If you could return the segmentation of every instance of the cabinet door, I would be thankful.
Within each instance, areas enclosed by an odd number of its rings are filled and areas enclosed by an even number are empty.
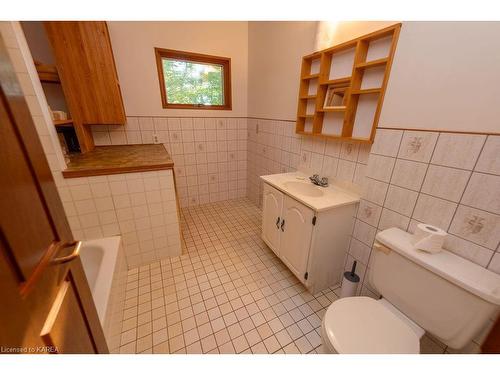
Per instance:
[[[57,67],[66,98],[69,102],[72,113],[76,110],[80,114],[83,124],[124,124],[126,120],[111,44],[106,23],[105,21],[65,22],[49,21],[45,23],[48,36],[56,58]]]
[[[65,98],[69,107],[82,152],[91,151],[94,147],[90,125],[124,125],[126,121],[125,113],[110,39],[106,23],[102,21],[66,21],[62,22],[54,21],[45,21],[45,27],[54,55]]]
[[[282,222],[280,226],[281,233],[280,254],[280,258],[300,280],[304,280],[304,276],[306,271],[309,254],[313,227],[312,222],[314,215],[313,210],[293,199],[285,195],[283,207]]]
[[[264,183],[262,221],[262,238],[273,251],[277,255],[279,256],[280,240],[280,231],[281,215],[283,200],[283,193],[272,187]]]

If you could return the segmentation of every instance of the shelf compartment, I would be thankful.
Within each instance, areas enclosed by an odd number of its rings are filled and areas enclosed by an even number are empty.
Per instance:
[[[319,78],[319,73],[314,73],[316,74],[308,74],[302,77],[302,80],[308,80],[312,79]]]
[[[355,58],[356,44],[354,44],[348,49],[343,50],[339,52],[335,52],[328,56],[329,61],[325,62],[325,77],[329,80],[335,80],[340,79],[347,76],[351,74]]]
[[[368,89],[364,89],[356,90],[351,91],[351,95],[357,95],[370,94],[379,93],[381,92],[381,88],[372,88]]]
[[[73,127],[73,121],[72,119],[68,119],[66,120],[53,120],[54,126],[59,127]]]
[[[329,85],[333,86],[338,85],[345,85],[345,86],[349,85],[350,81],[351,81],[351,77],[349,76],[350,77],[346,77],[330,80],[321,81],[320,85]]]
[[[330,108],[323,108],[318,110],[318,112],[342,112],[346,111],[346,107],[344,106],[340,107]]]
[[[60,83],[60,79],[55,65],[49,65],[41,63],[37,61],[36,60],[35,65],[40,81],[46,83]]]
[[[356,65],[356,69],[360,69],[376,67],[385,65],[388,61],[388,58],[381,58],[383,59],[379,59],[370,61],[363,62]]]
[[[304,56],[303,57],[304,60],[309,60],[311,61],[320,58],[322,54],[322,52],[314,52],[314,53]]]

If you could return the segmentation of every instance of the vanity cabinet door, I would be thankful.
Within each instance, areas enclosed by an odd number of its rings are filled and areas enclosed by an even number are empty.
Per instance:
[[[311,241],[313,227],[312,220],[314,216],[313,210],[293,199],[285,195],[283,206],[282,221],[280,225],[281,236],[280,251],[280,258],[297,277],[301,280],[305,280],[305,273],[306,273]]]
[[[279,256],[280,240],[280,232],[281,216],[283,201],[283,193],[267,184],[264,184],[263,200],[262,238],[275,254]]]

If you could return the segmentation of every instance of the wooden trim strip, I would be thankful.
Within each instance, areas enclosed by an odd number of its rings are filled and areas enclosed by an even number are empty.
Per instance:
[[[500,135],[500,132],[484,132],[464,131],[454,130],[434,129],[430,129],[408,128],[393,127],[387,126],[380,126],[376,128],[379,129],[393,130],[414,131],[430,132],[449,133],[463,134],[478,135],[490,135],[495,136]]]
[[[135,167],[128,167],[106,168],[99,169],[79,170],[68,170],[62,171],[63,178],[73,178],[106,175],[119,174],[139,172],[154,171],[161,170],[171,170],[174,166],[173,162],[169,164],[152,165]]]

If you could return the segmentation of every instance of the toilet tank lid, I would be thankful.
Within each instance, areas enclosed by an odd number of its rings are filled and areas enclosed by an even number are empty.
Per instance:
[[[406,232],[398,228],[391,228],[380,232],[376,235],[376,240],[382,244],[421,266],[468,291],[473,294],[493,304],[500,305],[500,275],[486,269],[446,250],[432,254],[419,250],[415,250],[411,242],[412,234]]]

